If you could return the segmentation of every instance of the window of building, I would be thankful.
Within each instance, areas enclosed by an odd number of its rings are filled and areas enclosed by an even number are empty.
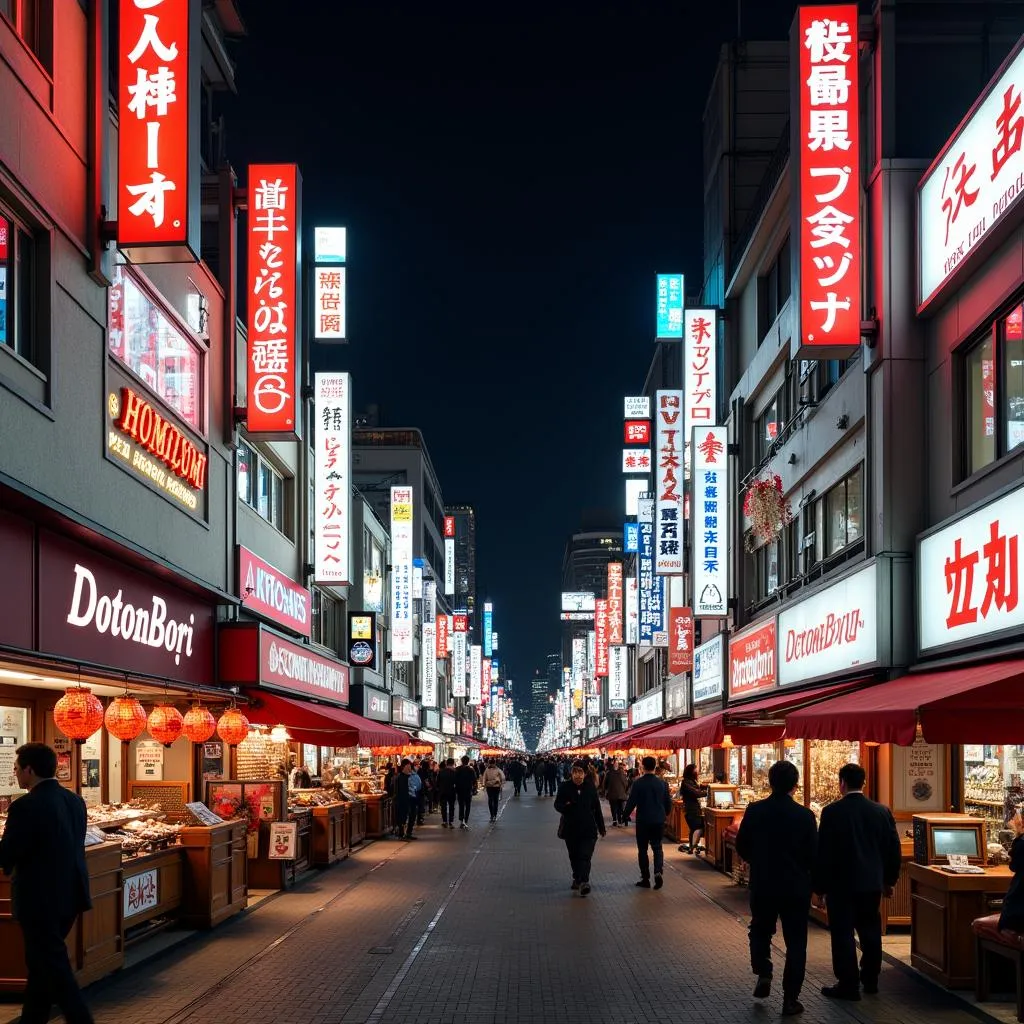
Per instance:
[[[757,604],[775,594],[783,580],[781,573],[782,538],[770,543],[763,544],[751,553],[752,571],[753,603]]]
[[[286,479],[248,443],[240,440],[237,451],[237,486],[239,499],[282,533],[286,533],[285,501]]]
[[[35,239],[31,231],[23,224],[0,209],[0,343],[33,365],[40,365],[38,339],[38,265]]]
[[[759,290],[763,315],[762,329],[759,333],[762,341],[791,295],[791,250],[790,239],[788,234],[768,270],[759,280]]]
[[[826,557],[830,557],[861,538],[863,534],[863,469],[860,467],[828,491],[824,498],[825,510],[824,514]]]
[[[756,438],[756,453],[757,465],[761,465],[768,456],[771,448],[777,439],[784,426],[785,406],[784,388],[780,388],[763,411],[757,418],[755,426]]]
[[[341,630],[340,626],[342,602],[318,588],[312,588],[311,641],[337,653],[340,649]]]
[[[0,0],[0,13],[12,26],[14,30],[41,63],[49,70],[50,60],[49,25],[52,0]]]
[[[860,363],[861,357],[859,353],[846,360],[800,360],[798,366],[798,404],[803,407],[813,407],[821,403],[832,389],[836,387],[849,368]]]
[[[108,343],[111,353],[187,423],[201,433],[204,427],[203,364],[205,350],[184,324],[169,311],[128,267],[117,265],[109,296],[109,322]]]

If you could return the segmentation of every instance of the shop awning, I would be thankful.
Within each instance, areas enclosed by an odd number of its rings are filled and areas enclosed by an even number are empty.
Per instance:
[[[931,743],[1020,743],[1024,737],[1024,658],[909,675],[794,712],[787,717],[787,737],[846,740],[912,745],[919,721],[924,739]]]
[[[409,741],[409,734],[383,723],[375,722],[346,709],[288,698],[265,690],[248,690],[247,694],[255,703],[255,707],[246,710],[247,716],[253,724],[284,724],[295,741],[319,745],[374,747],[406,745]]]
[[[448,742],[446,738],[440,734],[424,728],[415,731],[414,736],[421,741],[433,745],[444,744]]]
[[[606,733],[585,746],[590,747],[598,747],[606,749],[627,749],[639,745],[636,741],[664,728],[664,724],[661,720],[642,724],[618,733]]]

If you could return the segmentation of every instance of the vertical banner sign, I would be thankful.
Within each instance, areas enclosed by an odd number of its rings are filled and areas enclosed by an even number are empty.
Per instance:
[[[683,274],[658,274],[656,288],[656,340],[681,340],[683,333],[684,279]]]
[[[653,499],[639,499],[640,551],[638,556],[639,590],[639,640],[640,644],[667,646],[667,633],[665,623],[664,577],[657,576],[654,571],[654,550]]]
[[[626,579],[625,588],[625,645],[636,645],[639,641],[639,590],[637,577],[631,576]]]
[[[624,544],[624,553],[629,554],[636,554],[639,549],[639,528],[637,522],[626,521],[623,528]]]
[[[247,267],[248,311],[247,428],[250,434],[299,439],[297,404],[299,355],[297,340],[297,265],[300,224],[300,177],[295,164],[250,165],[248,173],[248,260]]]
[[[686,309],[684,324],[684,401],[683,434],[686,449],[684,467],[688,478],[690,470],[690,460],[689,446],[693,427],[712,425],[718,423],[717,406],[717,309]]]
[[[681,607],[672,607],[669,614],[670,635],[669,644],[669,673],[673,675],[693,671],[694,636],[694,621],[692,609]]]
[[[412,594],[413,520],[413,488],[406,486],[391,488],[391,510],[390,523],[392,543],[392,610],[391,614],[392,648],[392,660],[406,662],[413,661],[413,598]]]
[[[314,576],[316,583],[334,585],[350,584],[351,513],[351,379],[348,373],[315,373],[314,380],[315,445],[314,450]]]
[[[799,354],[806,358],[821,359],[849,353],[860,347],[861,290],[858,65],[858,9],[856,3],[798,7],[799,92],[798,151],[800,164],[799,211]]]
[[[683,395],[681,390],[659,390],[656,394],[656,431],[657,459],[655,472],[656,504],[654,525],[655,561],[655,573],[663,575],[683,574],[682,542],[682,494],[684,488],[682,414]]]
[[[599,598],[596,602],[595,617],[595,668],[594,672],[595,676],[608,676],[608,636],[607,601]]]
[[[444,540],[444,593],[447,595],[455,595],[455,590],[456,577],[455,568],[455,540],[451,537],[445,537]]]
[[[480,705],[482,701],[481,695],[482,679],[482,649],[480,645],[470,645],[470,682],[468,703],[472,705]]]
[[[436,626],[434,621],[423,621],[421,637],[422,702],[423,707],[434,708],[438,707],[438,679],[436,659]]]
[[[483,613],[483,634],[482,638],[483,648],[483,656],[490,657],[492,653],[493,611],[493,607],[491,602],[485,602]]]
[[[466,694],[466,645],[467,635],[465,631],[453,633],[452,670],[452,696],[465,698]]]
[[[343,227],[332,227],[322,226],[314,228],[314,246],[313,335],[316,340],[327,342],[344,342],[346,338],[346,283],[347,229]]]
[[[436,617],[435,627],[436,645],[436,659],[443,660],[447,658],[449,651],[449,617],[445,614],[438,614]]]
[[[487,658],[481,658],[481,692],[488,695],[488,699],[493,702],[497,692],[492,693],[492,668],[491,659]]]
[[[615,645],[609,648],[608,703],[609,710],[616,711],[626,711],[628,696],[628,651],[625,646]]]
[[[623,562],[609,562],[607,569],[607,632],[609,645],[620,645],[624,642],[623,637],[623,615],[624,609],[623,578]]]
[[[199,121],[199,10],[193,0],[120,0],[118,51],[118,154],[117,243],[133,263],[168,262],[195,262],[199,255],[200,206],[198,154],[195,150]]]
[[[421,613],[421,617],[424,622],[433,621],[436,613],[436,581],[429,579],[424,579],[422,585],[422,593],[423,605]]]
[[[727,471],[727,428],[720,426],[695,428],[693,438],[693,556],[691,562],[694,599],[693,614],[697,617],[725,617],[727,613],[728,583],[728,543],[729,501]]]
[[[446,629],[447,643],[446,648],[448,656],[452,654],[454,644],[453,640],[454,630],[454,616],[450,614],[445,615],[446,621]]]

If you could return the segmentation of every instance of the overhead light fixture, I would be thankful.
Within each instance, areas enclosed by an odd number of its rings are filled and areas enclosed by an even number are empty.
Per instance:
[[[291,737],[284,725],[278,724],[272,728],[269,738],[272,743],[287,743],[291,741]]]

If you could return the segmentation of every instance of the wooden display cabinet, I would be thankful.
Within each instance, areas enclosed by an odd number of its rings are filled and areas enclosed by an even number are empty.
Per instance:
[[[394,812],[392,799],[384,794],[368,794],[361,798],[364,802],[365,812],[365,838],[382,838],[390,833],[394,826]]]
[[[168,924],[172,916],[176,917],[182,905],[182,884],[183,868],[181,847],[173,846],[167,849],[131,858],[122,858],[123,896],[123,925],[126,933],[159,918],[165,918]],[[129,942],[149,934],[150,928],[125,941]]]
[[[668,839],[678,843],[688,841],[689,831],[685,821],[685,806],[683,800],[673,799],[671,811],[666,822],[665,834]]]
[[[705,851],[702,855],[706,861],[720,870],[724,870],[725,863],[724,832],[727,826],[742,819],[744,808],[719,809],[708,806],[704,810],[705,828],[705,834],[703,840]]]
[[[313,814],[311,808],[297,808],[289,812],[289,820],[295,821],[297,829],[296,856],[294,860],[285,862],[287,866],[288,883],[294,886],[297,876],[301,873],[310,869],[312,865],[313,825]]]
[[[361,800],[351,802],[347,805],[349,810],[349,837],[350,849],[356,845],[365,841],[367,834],[367,824],[368,814],[367,803]]]
[[[169,823],[179,823],[189,819],[185,806],[191,799],[191,783],[186,781],[128,780],[127,785],[127,797],[129,801],[137,800],[147,804],[159,803],[162,807],[165,818]]]
[[[341,803],[313,807],[312,864],[322,868],[349,856],[349,818],[348,805]]]
[[[245,909],[247,902],[247,826],[245,821],[233,820],[209,827],[199,826],[182,828],[180,839],[182,845],[186,884],[181,922],[193,928],[211,928]]]

